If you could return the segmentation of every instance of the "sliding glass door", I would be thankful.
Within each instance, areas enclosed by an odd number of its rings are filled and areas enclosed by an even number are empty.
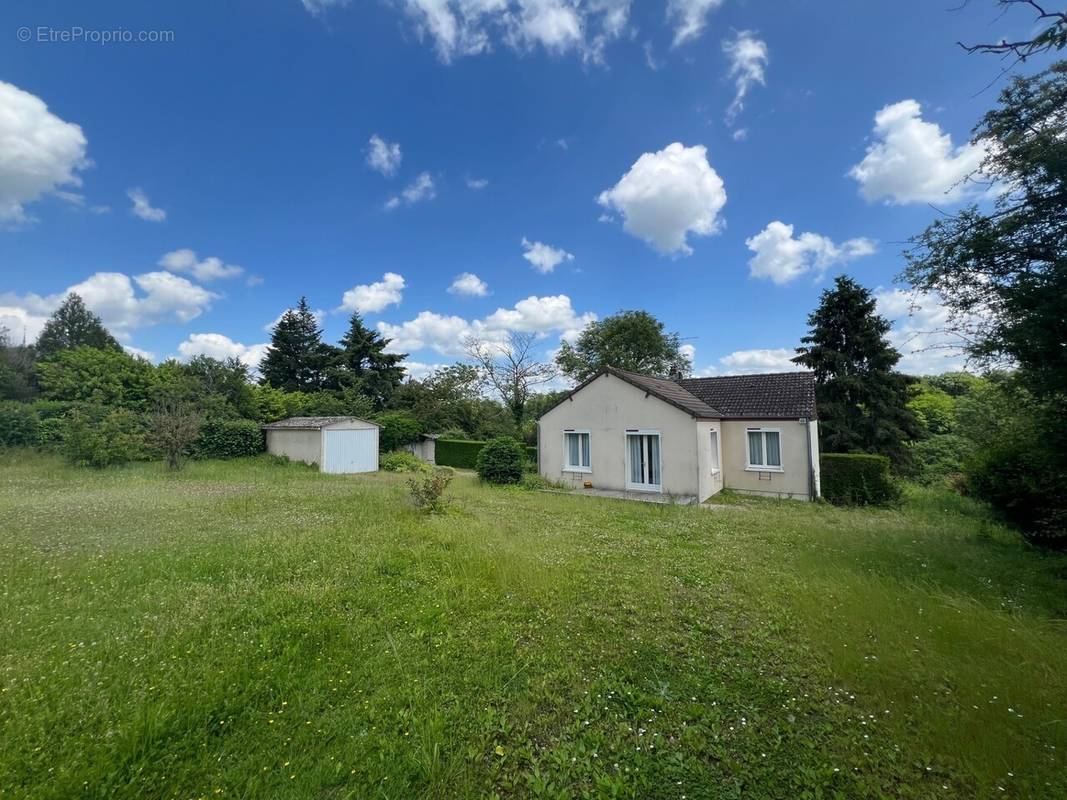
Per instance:
[[[661,491],[661,481],[660,437],[658,432],[637,430],[626,432],[627,478],[627,488],[645,491]]]

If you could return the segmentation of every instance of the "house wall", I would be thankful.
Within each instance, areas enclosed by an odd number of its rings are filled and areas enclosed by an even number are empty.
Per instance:
[[[723,473],[724,487],[749,493],[796,499],[809,499],[808,426],[795,420],[723,420],[722,425]],[[760,472],[747,470],[747,429],[756,427],[774,429],[781,431],[782,472]],[[817,425],[812,423],[814,441],[812,455],[817,465],[818,458]]]
[[[698,477],[701,464],[698,449],[697,425],[693,417],[613,375],[604,374],[544,415],[539,422],[539,471],[547,479],[578,487],[589,480],[596,489],[626,490],[625,430],[630,429],[651,429],[660,433],[662,491],[668,494],[695,496],[701,491]],[[564,472],[564,432],[566,428],[590,431],[590,472]]]
[[[701,502],[722,490],[724,480],[722,450],[723,445],[722,438],[721,421],[715,420],[698,420],[696,423],[699,471],[699,487],[698,498]],[[716,439],[717,459],[712,458],[712,430],[717,433]],[[716,462],[719,466],[717,470],[713,467]]]
[[[321,430],[295,430],[273,429],[266,431],[267,452],[274,455],[285,456],[292,460],[312,464],[319,464],[321,460],[322,446]]]

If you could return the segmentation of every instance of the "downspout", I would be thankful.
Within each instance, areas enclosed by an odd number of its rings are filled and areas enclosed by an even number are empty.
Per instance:
[[[816,500],[813,454],[811,442],[810,418],[803,418],[801,420],[805,427],[805,434],[808,458],[808,473],[809,495],[809,500],[812,501]]]

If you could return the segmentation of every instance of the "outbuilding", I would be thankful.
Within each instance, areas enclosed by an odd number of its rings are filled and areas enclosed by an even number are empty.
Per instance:
[[[378,470],[378,453],[379,429],[376,424],[359,418],[346,416],[322,416],[318,417],[293,417],[264,425],[267,452],[274,455],[286,456],[292,460],[318,465],[322,472],[336,474],[373,472]]]

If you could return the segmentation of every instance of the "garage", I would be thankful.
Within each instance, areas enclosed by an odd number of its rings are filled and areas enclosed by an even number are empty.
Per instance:
[[[317,465],[322,472],[333,474],[348,474],[378,471],[378,426],[371,422],[355,417],[330,416],[326,417],[293,417],[264,425],[267,453],[284,456],[292,460]]]

